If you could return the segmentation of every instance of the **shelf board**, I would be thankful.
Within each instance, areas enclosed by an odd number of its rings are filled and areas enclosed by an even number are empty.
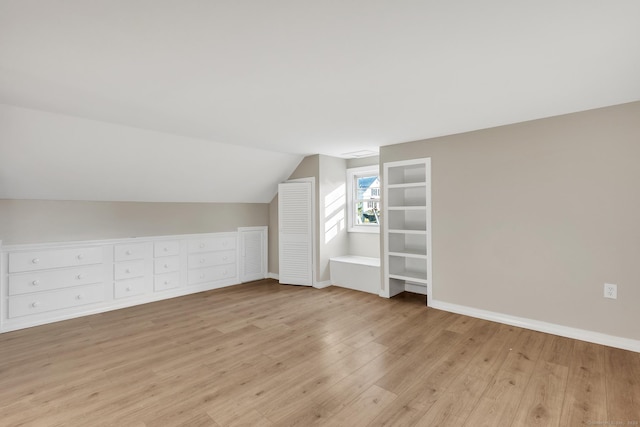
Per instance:
[[[409,183],[389,184],[388,183],[387,188],[391,189],[396,188],[409,188],[424,187],[426,186],[426,182],[411,182],[413,183]]]
[[[415,251],[409,250],[405,250],[400,252],[396,251],[389,251],[388,255],[393,256],[409,258],[423,259],[427,259],[427,257],[426,253],[422,252]]]
[[[427,235],[427,231],[425,230],[420,230],[400,229],[390,229],[386,232],[390,233],[405,234]]]
[[[424,278],[424,274],[416,271],[405,271],[397,273],[390,273],[389,276],[390,279],[395,279],[408,281],[426,285],[428,284],[428,279]]]
[[[426,210],[426,205],[419,205],[417,206],[388,206],[388,208],[387,208],[389,211],[394,210],[400,210],[405,211],[412,210],[417,211],[422,210]]]

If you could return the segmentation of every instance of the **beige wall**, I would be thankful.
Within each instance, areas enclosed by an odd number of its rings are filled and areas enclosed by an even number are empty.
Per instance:
[[[633,339],[640,339],[640,214],[640,102],[440,138],[381,147],[381,162],[430,157],[432,166],[433,297],[438,300]],[[618,284],[618,300],[603,299],[604,282]]]
[[[14,200],[0,199],[0,239],[5,244],[13,244],[119,238],[128,237],[232,231],[241,226],[257,226],[268,225],[269,211],[269,204],[217,203],[164,203],[118,202],[58,201],[30,200]]]

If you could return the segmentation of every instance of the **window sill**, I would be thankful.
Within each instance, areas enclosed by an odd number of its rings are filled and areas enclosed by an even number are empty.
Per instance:
[[[350,232],[360,233],[375,234],[379,234],[380,232],[380,227],[368,226],[358,226],[354,227],[348,227],[347,231]]]

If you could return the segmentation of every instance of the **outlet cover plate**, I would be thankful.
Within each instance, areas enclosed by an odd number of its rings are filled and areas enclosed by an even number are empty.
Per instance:
[[[618,285],[614,284],[605,283],[604,286],[604,297],[606,298],[613,299],[617,299],[617,286]]]

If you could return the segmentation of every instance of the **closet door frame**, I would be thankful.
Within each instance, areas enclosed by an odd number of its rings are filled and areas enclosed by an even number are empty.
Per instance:
[[[311,266],[312,269],[311,274],[312,281],[311,285],[315,287],[317,284],[317,274],[316,270],[317,266],[317,233],[316,210],[316,181],[315,177],[304,177],[306,178],[290,179],[281,184],[303,182],[310,182],[311,190]],[[279,223],[280,219],[278,219],[278,240],[280,236]],[[280,254],[280,247],[278,253]]]

